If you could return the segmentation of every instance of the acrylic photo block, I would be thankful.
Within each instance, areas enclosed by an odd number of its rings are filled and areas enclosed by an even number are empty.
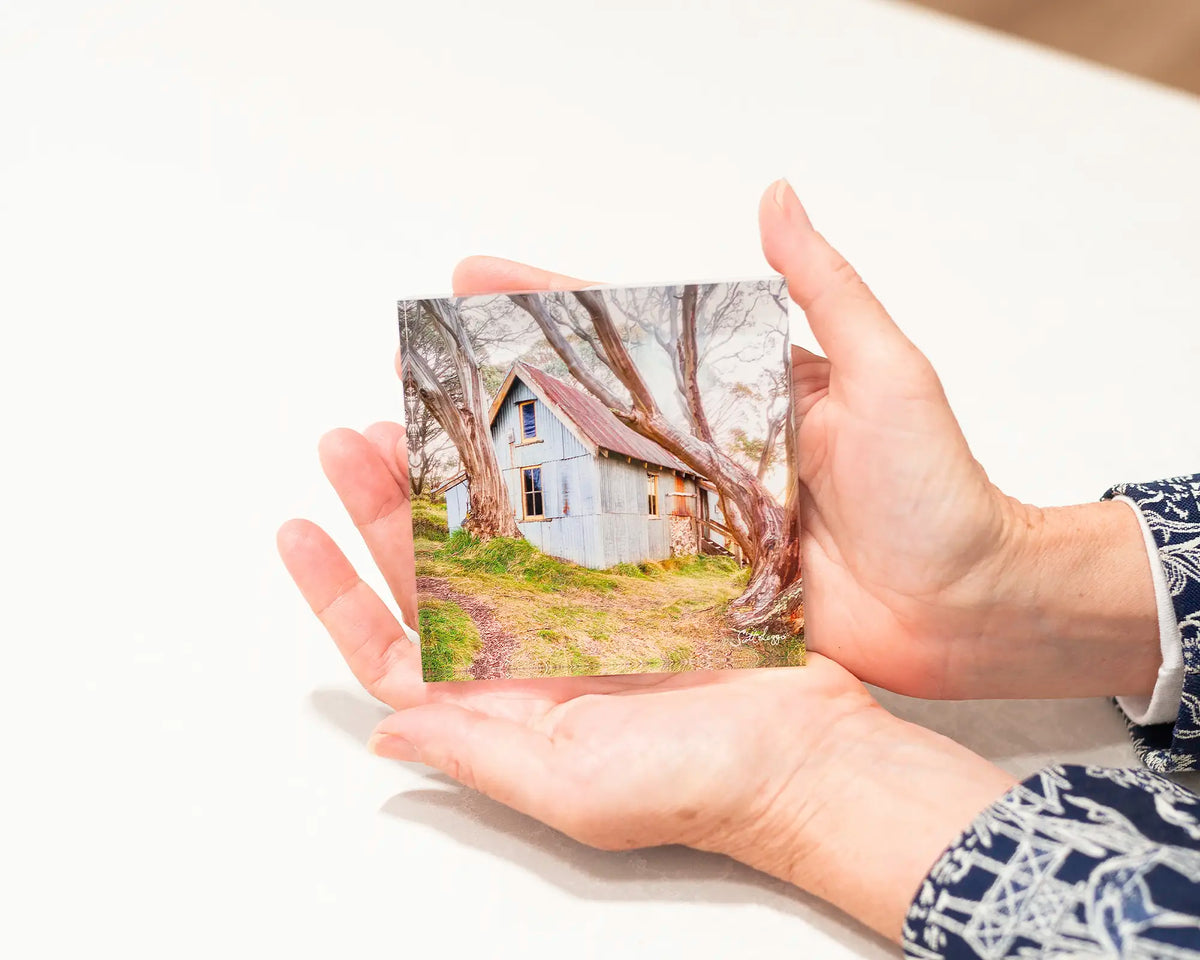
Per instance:
[[[400,301],[399,322],[412,495],[413,529],[422,667],[426,681],[608,674],[798,665],[804,661],[803,619],[790,404],[788,309],[782,277],[727,282],[618,287]]]

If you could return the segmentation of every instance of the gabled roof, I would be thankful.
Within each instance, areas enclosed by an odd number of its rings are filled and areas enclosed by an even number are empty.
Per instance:
[[[594,452],[607,451],[666,468],[694,475],[695,471],[657,443],[635,432],[621,421],[599,400],[587,393],[527,364],[518,362],[510,369],[493,402],[489,415],[489,426],[494,422],[503,401],[511,389],[514,379],[519,378],[564,424],[583,444]]]

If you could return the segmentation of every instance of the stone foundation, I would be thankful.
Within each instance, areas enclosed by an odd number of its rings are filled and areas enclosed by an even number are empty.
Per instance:
[[[669,516],[668,520],[670,525],[670,553],[672,557],[679,556],[695,555],[700,551],[695,530],[693,518],[686,516]]]

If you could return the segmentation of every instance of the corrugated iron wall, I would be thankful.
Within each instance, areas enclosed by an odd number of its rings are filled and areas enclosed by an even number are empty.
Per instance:
[[[460,529],[466,514],[468,499],[467,484],[464,480],[445,491],[448,527],[450,534]]]
[[[517,381],[498,410],[493,426],[493,437],[512,506],[522,533],[531,544],[551,555],[597,569],[607,566],[596,522],[598,506],[598,473],[593,455],[534,395],[525,384]],[[522,468],[540,465],[542,473],[543,521],[523,521]],[[520,444],[521,433],[518,404],[527,400],[535,401],[537,440]]]
[[[618,563],[666,559],[670,554],[670,534],[666,516],[666,496],[674,487],[674,474],[656,467],[647,468],[641,461],[629,461],[626,457],[615,455],[598,459],[602,511],[599,521],[604,554],[608,566]],[[649,517],[647,501],[647,474],[659,476],[659,517]]]
[[[541,403],[525,384],[516,381],[498,411],[491,432],[511,505],[525,539],[545,553],[598,570],[618,564],[669,558],[671,545],[668,517],[674,500],[671,494],[680,488],[693,496],[687,503],[694,510],[695,482],[681,479],[673,472],[619,455],[595,457],[564,424]],[[535,466],[541,468],[543,520],[524,520],[522,469]],[[451,531],[460,528],[466,507],[466,486],[462,484],[447,491],[447,513]],[[522,437],[518,403],[534,400],[537,420],[537,439],[533,442],[517,442]],[[658,516],[649,516],[647,475],[658,476]]]

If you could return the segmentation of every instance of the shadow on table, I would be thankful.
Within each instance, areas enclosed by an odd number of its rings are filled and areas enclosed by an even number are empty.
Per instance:
[[[329,724],[361,746],[366,743],[377,724],[391,714],[391,710],[369,697],[338,688],[318,688],[309,694],[309,703],[318,715]]]
[[[578,898],[602,901],[670,901],[754,904],[797,916],[867,957],[895,958],[895,946],[829,905],[785,883],[721,855],[705,853],[678,845],[617,852],[601,851],[579,843],[557,831],[436,773],[427,778],[442,788],[409,790],[389,798],[380,811],[392,817],[432,828],[488,854],[520,865]]]
[[[521,866],[578,897],[593,900],[645,901],[650,900],[758,904],[798,917],[852,947],[865,957],[895,958],[895,946],[831,906],[784,883],[723,856],[674,845],[621,852],[600,851],[577,842],[555,830],[434,772],[426,777],[432,787],[399,793],[385,802],[380,811],[389,816],[435,829],[457,841]],[[317,715],[361,746],[379,721],[391,712],[367,697],[336,688],[318,688],[308,699]]]
[[[1098,762],[1113,765],[1132,765],[1137,763],[1121,716],[1112,703],[1104,699],[932,701],[911,698],[872,688],[872,693],[892,714],[936,731],[1020,775],[1027,775],[1049,762]]]
[[[430,774],[430,788],[405,791],[390,798],[380,810],[388,816],[434,828],[457,841],[519,865],[583,899],[637,901],[654,900],[759,904],[797,917],[858,950],[864,957],[895,957],[894,946],[820,900],[728,858],[676,846],[621,852],[600,851],[575,842],[561,833],[438,774]],[[874,691],[890,712],[950,737],[1023,777],[1051,760],[1129,765],[1136,764],[1119,713],[1105,700],[932,702]],[[361,745],[388,710],[365,696],[338,689],[318,689],[309,696],[313,708],[326,721]]]

